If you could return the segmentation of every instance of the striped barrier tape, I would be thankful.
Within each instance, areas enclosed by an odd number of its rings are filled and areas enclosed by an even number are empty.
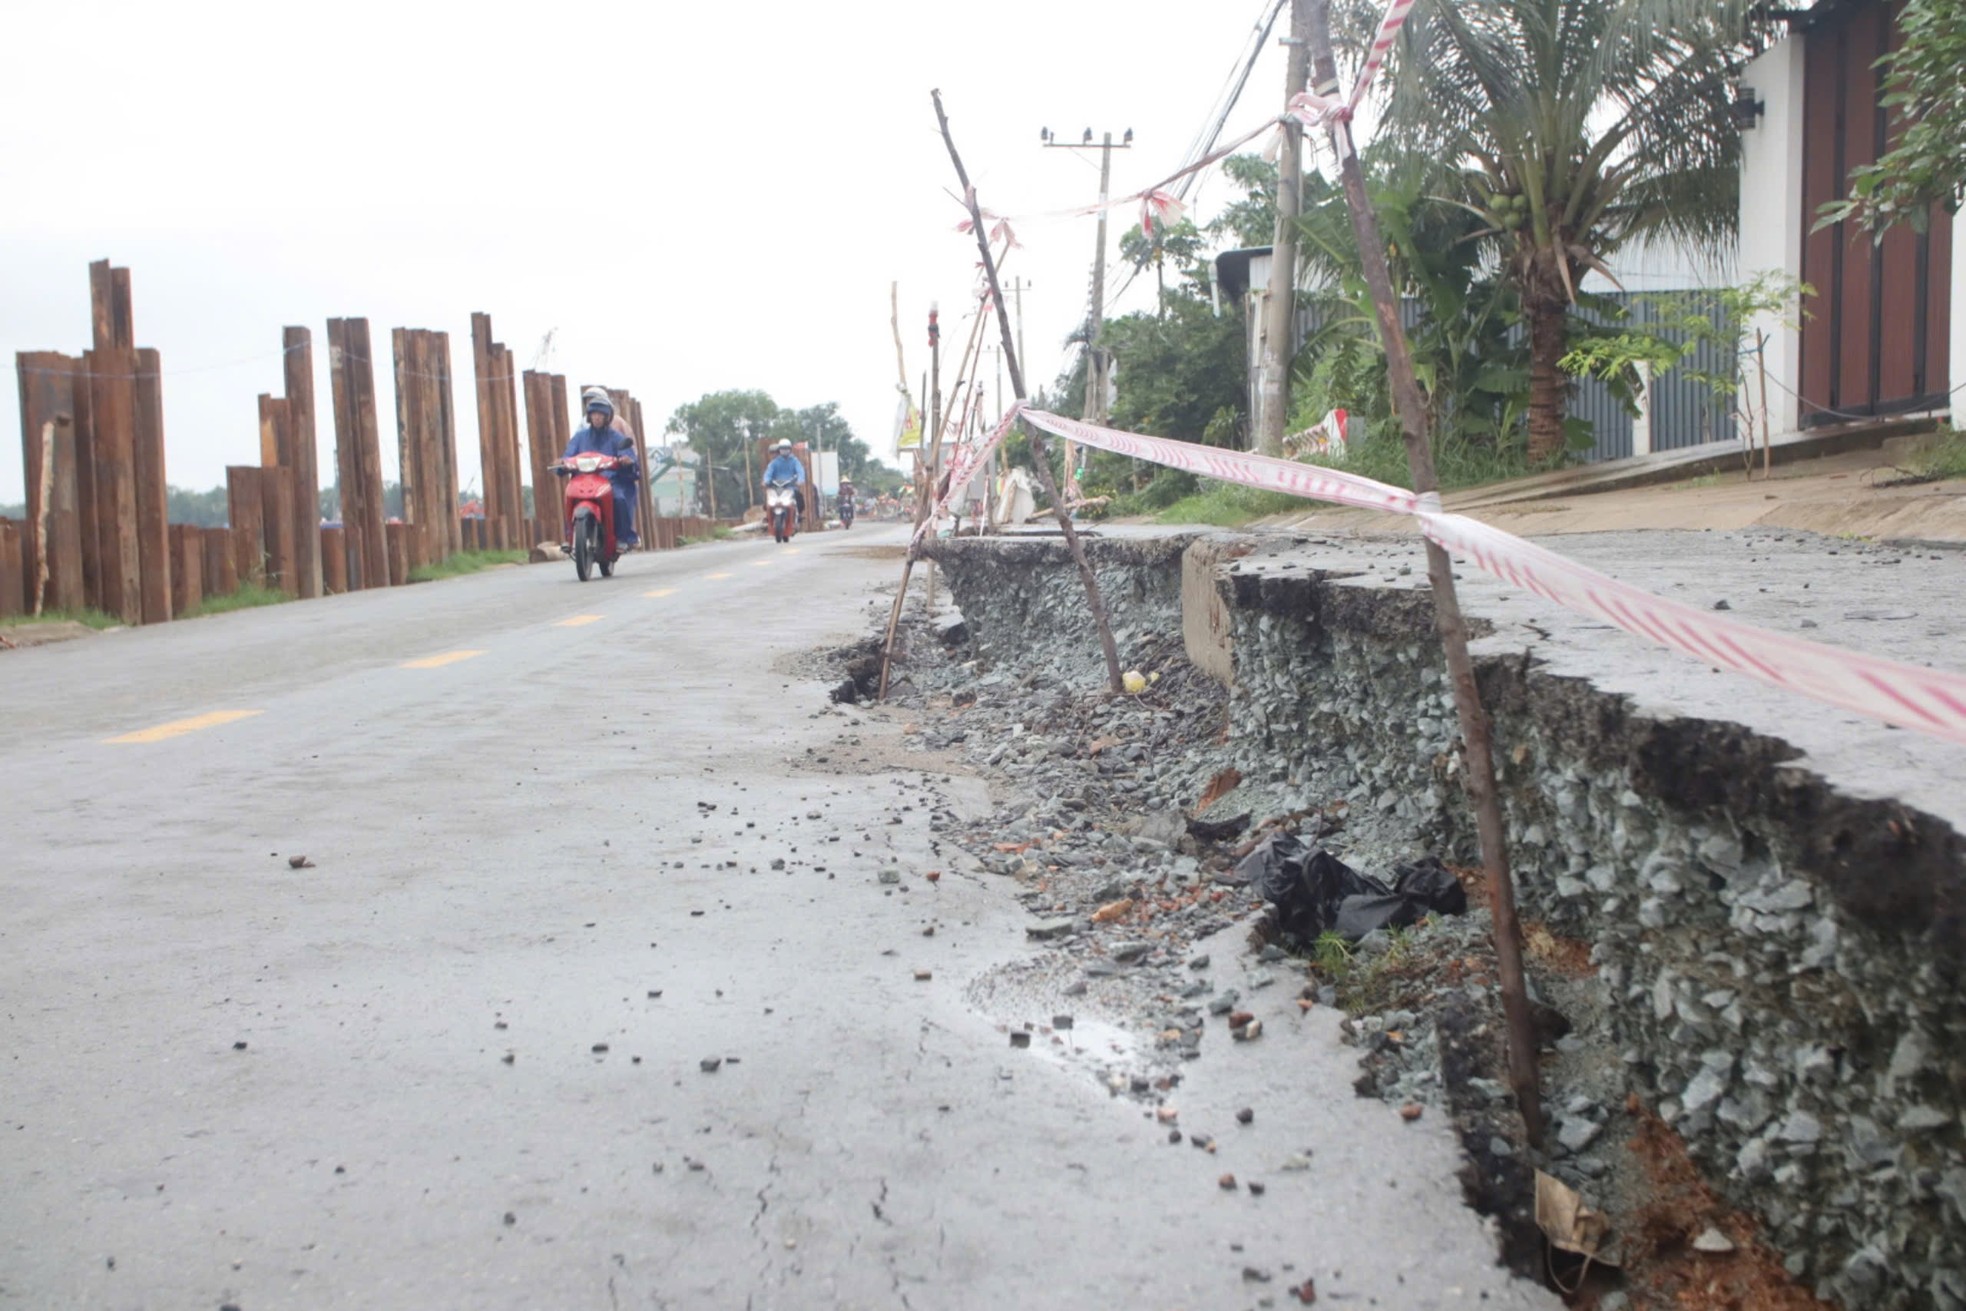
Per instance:
[[[1355,112],[1369,91],[1371,83],[1385,62],[1399,31],[1406,21],[1417,0],[1390,0],[1375,34],[1366,61],[1361,67],[1348,102],[1348,108]]]
[[[1342,470],[1249,453],[1102,428],[1041,411],[1024,409],[1024,420],[1073,441],[1209,477],[1367,509],[1406,514],[1416,513],[1420,501],[1413,492]]]
[[[1383,66],[1400,31],[1417,0],[1390,0],[1376,29],[1367,57],[1358,74],[1348,98],[1342,100],[1306,91],[1295,96],[1288,102],[1286,113],[1307,127],[1336,126],[1349,122],[1370,91],[1371,84]]]
[[[951,458],[947,475],[947,490],[938,497],[930,514],[924,517],[914,533],[912,541],[918,543],[933,530],[937,522],[948,515],[950,508],[966,489],[977,472],[984,468],[1023,410],[1022,404],[1011,406],[995,427],[982,441],[958,446]]]
[[[1033,425],[1090,446],[1253,487],[1415,517],[1425,536],[1491,575],[1566,608],[1595,617],[1653,643],[1828,705],[1966,745],[1966,676],[1880,658],[1771,631],[1664,598],[1590,568],[1492,526],[1441,509],[1438,495],[1421,495],[1356,475],[1271,458],[1097,427],[1041,411],[1025,410],[1022,417]]]

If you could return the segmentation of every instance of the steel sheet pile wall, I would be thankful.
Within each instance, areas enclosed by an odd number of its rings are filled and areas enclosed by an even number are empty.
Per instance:
[[[384,524],[384,491],[381,475],[369,327],[366,319],[330,319],[328,325],[341,516],[346,557],[346,580],[349,591],[388,585],[387,554]]]
[[[92,346],[78,358],[51,351],[17,353],[27,511],[26,520],[3,533],[0,566],[11,578],[0,590],[0,611],[95,608],[131,624],[172,618],[172,555],[167,516],[159,353],[135,346],[130,272],[102,260],[90,265]]]
[[[561,486],[551,467],[565,449],[571,434],[566,377],[529,370],[522,375],[529,446],[534,508],[532,531],[536,542],[561,541],[565,535],[561,511]]]
[[[405,572],[410,568],[438,563],[462,548],[448,333],[400,328],[392,331],[399,440],[399,463],[403,501]]]
[[[491,549],[505,550],[532,544],[523,540],[526,534],[520,466],[516,392],[516,368],[510,349],[492,339],[490,315],[479,312],[471,315],[481,462],[484,516]]]
[[[129,624],[167,621],[252,582],[299,598],[406,583],[412,570],[464,550],[513,549],[561,539],[560,486],[550,467],[572,435],[566,377],[529,371],[524,376],[530,457],[520,447],[517,370],[510,350],[492,338],[489,315],[472,314],[472,340],[483,474],[484,518],[462,518],[449,337],[445,332],[398,328],[392,332],[404,522],[388,524],[377,425],[373,351],[367,319],[330,319],[328,336],[340,525],[322,523],[311,332],[297,325],[283,328],[283,396],[258,396],[259,464],[226,466],[227,527],[169,524],[160,357],[135,345],[130,272],[102,259],[89,268],[93,342],[80,356],[51,351],[17,352],[26,512],[22,520],[0,519],[0,615],[95,609]],[[706,521],[658,522],[646,490],[637,500],[639,533],[650,547],[712,532]],[[617,410],[648,470],[641,407],[626,390],[615,390]],[[533,513],[525,511],[524,485],[529,476],[536,496]]]

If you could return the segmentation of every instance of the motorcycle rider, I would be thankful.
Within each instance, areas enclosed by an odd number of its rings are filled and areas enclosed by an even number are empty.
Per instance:
[[[841,477],[837,498],[837,512],[844,523],[850,524],[855,516],[856,510],[854,485],[850,479]]]
[[[636,452],[633,439],[617,426],[613,404],[605,392],[598,388],[590,388],[585,394],[587,423],[572,434],[561,459],[568,460],[583,454],[595,454],[615,457],[617,463],[609,475],[613,489],[615,535],[618,546],[624,550],[637,545],[639,541],[635,528],[635,514],[637,485]]]
[[[795,501],[801,516],[805,513],[803,490],[805,483],[804,467],[793,453],[792,442],[782,438],[773,448],[773,458],[767,465],[763,475],[762,483],[767,489],[774,481],[788,481],[793,484]]]

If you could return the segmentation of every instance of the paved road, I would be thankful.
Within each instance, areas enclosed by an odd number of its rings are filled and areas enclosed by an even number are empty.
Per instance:
[[[1147,1109],[1100,1086],[1082,1061],[1009,1048],[1004,1022],[965,1003],[965,983],[1030,949],[1008,890],[933,844],[930,809],[985,805],[981,781],[906,768],[897,725],[828,706],[822,682],[789,672],[795,653],[864,632],[872,589],[895,575],[888,530],[633,557],[616,580],[577,585],[568,566],[526,568],[122,633],[0,656],[0,1062],[0,1306],[41,1308],[1222,1307],[1286,1304],[1285,1286],[1314,1275],[1325,1305],[1543,1307],[1556,1303],[1496,1271],[1481,1223],[1459,1205],[1445,1129],[1351,1097],[1349,1060],[1322,1011],[1302,1019],[1280,994],[1265,1043],[1211,1051],[1177,1093],[1183,1125],[1221,1138],[1218,1156],[1171,1146]],[[1268,1182],[1264,1197],[1217,1187],[1222,1171]],[[1278,1167],[1308,1149],[1309,1171]]]

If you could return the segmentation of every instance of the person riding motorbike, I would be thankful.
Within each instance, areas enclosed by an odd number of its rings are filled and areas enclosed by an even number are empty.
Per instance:
[[[855,489],[852,480],[841,477],[837,498],[837,511],[844,524],[850,525],[858,510],[855,500]]]
[[[617,463],[610,475],[613,488],[615,539],[623,550],[638,545],[635,514],[637,485],[636,452],[632,438],[616,427],[613,404],[599,388],[591,388],[586,394],[586,425],[573,433],[562,457],[564,461],[583,454],[597,454],[615,457]]]
[[[789,481],[794,485],[795,502],[802,517],[805,512],[803,491],[805,483],[804,467],[793,453],[792,443],[788,440],[781,440],[773,447],[773,457],[766,467],[761,481],[767,489],[773,482]]]

